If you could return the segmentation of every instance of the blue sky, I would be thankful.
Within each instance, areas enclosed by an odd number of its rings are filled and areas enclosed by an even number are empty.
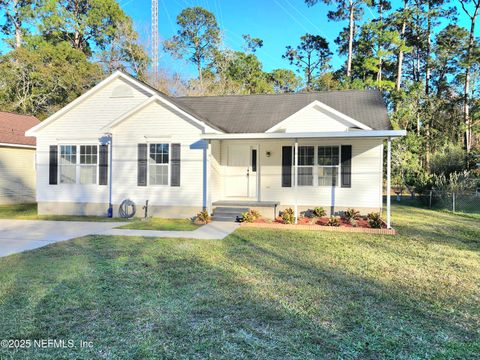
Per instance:
[[[335,54],[332,63],[334,68],[339,68],[346,58],[338,56],[334,42],[342,28],[346,26],[347,22],[332,22],[327,20],[328,10],[333,8],[320,2],[312,7],[308,7],[303,0],[159,0],[159,28],[160,40],[168,39],[177,31],[176,18],[183,8],[193,6],[201,6],[214,13],[222,31],[225,46],[235,50],[240,50],[243,43],[241,35],[246,33],[264,40],[264,47],[257,51],[257,55],[264,65],[264,71],[270,71],[276,68],[291,68],[286,60],[281,57],[287,45],[295,45],[299,42],[299,38],[307,32],[324,36],[329,42],[332,50]],[[121,7],[134,19],[135,25],[142,37],[145,44],[149,42],[151,0],[120,0]],[[195,75],[195,69],[190,65],[182,61],[176,60],[161,52],[160,65],[164,70],[178,72],[187,77]],[[468,25],[468,20],[461,12],[460,5],[455,5],[458,7],[460,24]],[[374,18],[375,14],[367,9],[364,13],[364,20]],[[403,0],[393,0],[394,10],[403,6]],[[480,33],[480,24],[476,30]]]
[[[241,1],[233,0],[159,0],[159,32],[161,40],[171,37],[177,31],[176,18],[183,8],[191,6],[201,6],[214,13],[221,29],[225,46],[235,50],[240,50],[243,44],[242,34],[247,34],[264,39],[264,46],[256,53],[264,65],[264,70],[269,71],[276,68],[290,67],[287,61],[281,57],[287,45],[294,45],[299,42],[299,38],[307,32],[324,36],[335,50],[334,40],[343,25],[327,21],[328,7],[322,3],[310,8],[306,6],[303,0],[245,0]],[[120,0],[121,6],[134,20],[137,29],[148,42],[150,23],[150,0]],[[172,59],[167,55],[161,52],[160,66],[167,70],[180,72],[187,76],[195,74],[195,68],[181,61]],[[333,64],[337,68],[344,60],[335,56]],[[372,16],[367,12],[366,16]]]
[[[291,68],[286,60],[281,57],[287,45],[295,45],[299,42],[299,38],[307,32],[324,36],[329,42],[334,55],[332,63],[334,68],[339,68],[346,58],[338,56],[334,40],[347,22],[332,22],[327,20],[327,11],[333,7],[320,3],[312,7],[308,7],[303,0],[159,0],[159,27],[160,41],[170,38],[177,31],[176,16],[186,7],[201,6],[214,13],[222,31],[225,46],[235,50],[240,50],[243,44],[242,34],[247,34],[264,39],[264,46],[257,51],[257,55],[264,65],[264,71],[270,71],[276,68]],[[140,33],[143,44],[148,47],[150,32],[151,0],[117,0],[126,13],[133,18],[136,29]],[[193,66],[182,61],[173,59],[161,51],[160,56],[160,67],[169,72],[177,72],[182,74],[186,77],[195,76],[196,72]],[[468,20],[461,10],[460,5],[456,5],[459,11],[461,25],[468,26]],[[365,10],[364,20],[372,19],[375,15],[369,10]],[[404,0],[393,0],[394,9],[401,8]],[[8,51],[6,45],[0,41],[0,51]],[[480,25],[478,23],[476,36],[480,36]],[[4,18],[1,9],[0,18]],[[453,0],[453,4],[459,3]]]

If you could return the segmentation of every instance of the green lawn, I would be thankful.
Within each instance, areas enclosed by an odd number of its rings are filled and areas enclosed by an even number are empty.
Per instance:
[[[145,230],[155,230],[186,231],[190,231],[195,230],[201,225],[196,225],[189,219],[178,219],[156,218],[150,218],[147,220],[134,220],[127,224],[116,228],[126,229]]]
[[[12,357],[35,359],[73,358],[80,359],[103,358],[237,359],[250,358],[273,359],[478,359],[480,348],[480,224],[477,219],[410,207],[394,206],[393,222],[400,235],[395,236],[241,228],[222,241],[91,236],[61,243],[0,259],[0,339],[67,339],[93,341],[93,348],[20,350],[16,353],[0,348],[0,359]]]

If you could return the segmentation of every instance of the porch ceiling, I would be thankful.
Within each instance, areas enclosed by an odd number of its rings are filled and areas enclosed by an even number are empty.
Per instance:
[[[355,131],[335,132],[319,132],[297,133],[253,133],[203,134],[202,138],[206,140],[232,140],[239,139],[237,140],[256,139],[289,139],[312,138],[380,138],[384,139],[401,137],[406,135],[406,130],[353,130]]]

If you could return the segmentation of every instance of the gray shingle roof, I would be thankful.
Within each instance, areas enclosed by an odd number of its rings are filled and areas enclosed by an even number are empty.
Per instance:
[[[192,110],[210,123],[228,133],[259,133],[264,132],[294,113],[316,100],[325,104],[376,130],[392,129],[387,113],[387,109],[380,91],[362,90],[349,90],[347,91],[335,91],[304,93],[284,94],[246,95],[214,96],[184,97],[175,97],[176,102]]]

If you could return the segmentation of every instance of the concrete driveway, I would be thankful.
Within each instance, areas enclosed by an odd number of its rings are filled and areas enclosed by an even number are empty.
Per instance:
[[[125,223],[111,222],[85,222],[63,221],[18,220],[0,220],[0,257],[16,253],[41,247],[53,243],[93,234],[102,233]]]

